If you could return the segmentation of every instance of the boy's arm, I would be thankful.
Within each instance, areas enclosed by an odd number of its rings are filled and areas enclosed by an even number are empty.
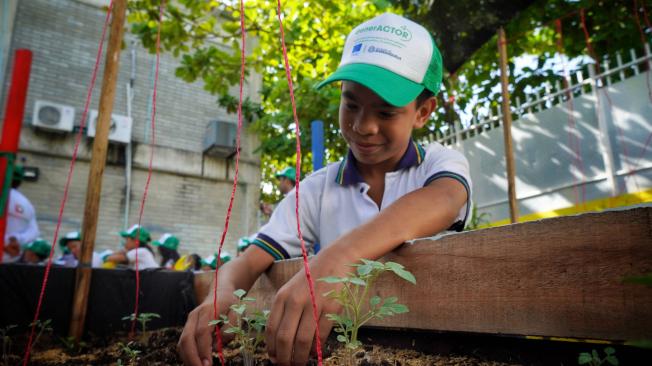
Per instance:
[[[320,252],[311,260],[311,273],[313,279],[329,276],[343,276],[350,270],[349,264],[357,262],[362,258],[375,260],[390,252],[407,240],[432,235],[450,227],[468,198],[466,189],[459,181],[449,178],[440,178],[432,182],[427,186],[407,194],[379,213],[375,218],[344,235]],[[266,333],[267,348],[271,359],[280,365],[305,364],[308,358],[315,331],[315,325],[305,274],[301,271],[279,290],[274,300]],[[333,285],[315,281],[315,293],[318,309],[320,339],[325,339],[330,331],[331,322],[325,318],[327,313],[339,313],[339,307],[334,301],[323,297],[323,293],[334,288]]]
[[[229,314],[229,307],[237,301],[233,293],[237,289],[249,290],[258,277],[273,263],[273,258],[265,251],[255,246],[250,246],[242,255],[223,265],[218,271],[218,291],[217,298],[218,314]],[[215,318],[213,304],[214,294],[214,286],[211,282],[211,289],[205,300],[189,314],[177,347],[180,355],[185,365],[200,366],[212,365],[212,358],[214,327],[207,324]]]

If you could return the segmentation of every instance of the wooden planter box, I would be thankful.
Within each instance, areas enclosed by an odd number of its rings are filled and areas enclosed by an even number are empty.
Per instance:
[[[622,211],[615,211],[549,219],[449,235],[436,240],[423,240],[402,247],[385,258],[401,263],[416,275],[418,286],[413,286],[389,276],[378,281],[375,291],[381,296],[395,295],[411,309],[409,313],[374,321],[369,325],[383,327],[549,337],[568,337],[582,339],[620,341],[652,338],[652,288],[635,284],[623,284],[623,278],[652,272],[652,208],[638,208]],[[269,309],[275,292],[293,275],[303,268],[300,258],[276,263],[256,283],[249,294],[259,300],[259,306]],[[199,300],[205,298],[213,273],[206,273],[195,276],[195,289]]]

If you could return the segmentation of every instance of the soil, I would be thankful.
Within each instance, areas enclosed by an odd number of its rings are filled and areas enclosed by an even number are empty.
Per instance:
[[[168,328],[150,332],[144,337],[137,337],[131,341],[125,337],[121,337],[109,342],[102,340],[92,340],[76,350],[65,348],[61,343],[46,339],[42,343],[59,343],[58,345],[44,350],[37,348],[32,355],[30,365],[38,366],[83,365],[181,365],[181,361],[176,352],[176,346],[182,328]],[[482,360],[473,356],[455,355],[429,355],[415,351],[375,345],[369,345],[354,354],[355,364],[361,366],[412,366],[435,365],[478,365],[489,366],[516,365],[518,364]],[[325,356],[323,364],[328,366],[345,365],[346,355],[336,341],[329,340],[325,348]],[[224,355],[228,366],[244,365],[239,351],[230,345],[224,349]],[[255,356],[255,365],[273,365],[266,357],[265,352],[261,350]],[[11,365],[18,364],[22,361],[20,355],[11,355],[7,363]],[[126,344],[132,351],[139,351],[137,355],[133,358],[125,348]],[[219,366],[219,361],[215,352],[214,357],[214,364]],[[309,365],[317,365],[316,360],[311,360]]]
[[[361,333],[361,339],[366,345],[353,356],[355,366],[380,366],[473,365],[493,366],[514,365],[575,365],[580,352],[588,352],[597,348],[602,355],[602,347],[597,345],[571,344],[560,342],[527,341],[506,337],[490,337],[467,334],[448,335],[429,332],[372,330]],[[66,348],[58,338],[42,339],[32,353],[30,365],[40,366],[83,365],[182,365],[176,351],[176,346],[182,327],[156,330],[130,340],[124,336],[108,340],[103,338],[91,339],[76,349]],[[349,365],[347,355],[334,338],[330,338],[324,348],[324,366]],[[634,360],[649,359],[652,352],[616,346],[617,356],[621,365],[640,364]],[[243,360],[236,345],[231,344],[223,350],[228,366],[243,365]],[[254,364],[265,366],[272,365],[262,349],[254,356]],[[22,353],[9,356],[4,365],[18,365],[22,363]],[[16,339],[13,352],[22,352],[21,339]],[[317,366],[316,360],[311,360],[309,366]],[[215,352],[214,365],[220,364]],[[136,355],[129,353],[137,350]]]

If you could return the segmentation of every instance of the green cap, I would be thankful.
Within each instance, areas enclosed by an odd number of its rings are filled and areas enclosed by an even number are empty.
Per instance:
[[[217,265],[216,259],[217,257],[217,253],[215,253],[215,254],[206,258],[202,259],[202,265],[210,266],[212,269],[216,269]],[[222,252],[220,256],[222,265],[223,264],[229,262],[232,258],[230,254],[227,252]]]
[[[40,256],[45,257],[49,256],[51,248],[51,245],[45,240],[41,238],[37,238],[37,239],[29,243],[25,248],[25,250],[29,250]]]
[[[296,171],[294,167],[286,167],[281,171],[275,174],[276,178],[283,177],[285,177],[289,179],[294,182],[295,182],[296,178]]]
[[[74,231],[68,233],[60,239],[59,240],[59,245],[64,252],[65,253],[69,252],[68,251],[67,247],[67,243],[71,241],[81,241],[81,233],[78,231]]]
[[[135,239],[139,231],[139,241],[145,243],[149,242],[151,239],[150,233],[144,228],[140,226],[137,224],[135,224],[126,231],[122,231],[121,230],[120,235],[125,238],[133,238]]]
[[[177,249],[179,245],[179,239],[173,235],[169,233],[164,233],[158,241],[153,241],[152,245],[164,247],[171,250],[177,250]]]
[[[21,165],[15,165],[14,168],[13,176],[13,180],[21,181],[24,180],[25,171],[23,166]]]
[[[355,27],[347,37],[339,67],[335,72],[317,86],[317,88],[336,81],[349,80],[367,87],[391,105],[402,107],[415,100],[425,88],[436,94],[439,92],[442,80],[443,64],[441,55],[430,33],[419,24],[395,14],[385,13]]]

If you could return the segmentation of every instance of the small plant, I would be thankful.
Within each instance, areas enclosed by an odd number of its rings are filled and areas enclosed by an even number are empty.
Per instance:
[[[475,230],[481,227],[490,226],[489,223],[490,214],[485,212],[478,215],[477,206],[474,204],[472,208],[471,216],[468,221],[468,222],[465,228],[466,231]]]
[[[119,342],[118,345],[121,351],[121,353],[128,357],[128,361],[130,365],[136,364],[137,358],[141,351],[135,348],[134,349],[135,344],[132,340],[126,344]],[[118,361],[118,365],[122,365],[122,361],[120,358]]]
[[[578,361],[579,365],[600,366],[607,363],[613,366],[618,366],[619,364],[618,360],[615,355],[615,349],[611,347],[608,347],[604,349],[606,356],[603,360],[600,358],[598,353],[595,349],[590,353],[586,352],[579,355]]]
[[[253,365],[253,356],[257,348],[263,340],[264,334],[263,332],[267,323],[269,312],[268,310],[257,310],[250,314],[247,311],[247,303],[257,301],[253,298],[245,297],[246,291],[242,289],[238,289],[233,293],[239,301],[229,307],[236,315],[236,320],[235,324],[231,324],[227,316],[222,314],[219,320],[211,320],[208,325],[230,326],[224,332],[235,336],[234,341],[240,345],[240,351],[245,365]]]
[[[17,325],[9,325],[3,328],[0,328],[0,335],[2,338],[2,355],[3,365],[8,365],[10,364],[9,360],[9,356],[11,351],[12,343],[13,343],[11,337],[9,334],[11,330],[17,327]]]
[[[123,321],[134,321],[134,319],[138,321],[139,322],[141,326],[141,330],[143,334],[146,332],[148,322],[155,318],[160,318],[160,315],[156,313],[141,313],[136,317],[134,313],[131,314],[122,318]]]
[[[70,337],[59,337],[59,338],[65,349],[69,354],[75,354],[79,353],[83,349],[87,347],[87,343],[84,342],[80,340],[79,342],[72,336],[68,336]]]
[[[37,319],[37,320],[29,324],[29,327],[35,327],[37,331],[37,334],[32,344],[32,347],[35,348],[42,335],[45,333],[51,333],[53,329],[51,326],[51,319],[48,319],[44,321]]]
[[[318,279],[327,283],[344,285],[339,289],[333,290],[323,295],[334,299],[343,306],[342,314],[327,314],[327,317],[335,323],[335,332],[339,333],[336,339],[344,344],[351,363],[356,350],[363,345],[358,339],[358,332],[360,327],[375,317],[379,319],[386,317],[408,312],[408,307],[402,304],[397,303],[398,297],[390,297],[383,299],[378,296],[374,296],[367,300],[374,284],[380,275],[385,272],[392,272],[401,278],[416,285],[415,277],[400,264],[393,262],[382,263],[377,261],[362,259],[362,264],[352,264],[356,268],[355,272],[343,277],[327,277]]]

